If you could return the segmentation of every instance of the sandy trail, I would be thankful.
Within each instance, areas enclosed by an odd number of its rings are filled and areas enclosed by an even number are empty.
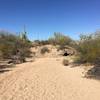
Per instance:
[[[34,62],[28,62],[23,64],[17,65],[19,66],[6,73],[2,74],[0,74],[0,100],[100,100],[100,82],[95,80],[90,79],[82,78],[82,69],[78,67],[72,68],[69,66],[66,67],[62,65],[61,60],[60,61],[55,58],[42,58],[38,59]]]

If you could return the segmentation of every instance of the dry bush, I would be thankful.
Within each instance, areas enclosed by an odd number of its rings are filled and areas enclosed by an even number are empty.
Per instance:
[[[49,53],[50,51],[47,47],[43,47],[40,52],[42,53],[40,54],[45,54],[46,52]]]
[[[48,40],[41,40],[40,43],[42,45],[49,45],[50,44]]]
[[[36,46],[49,45],[51,43],[47,40],[35,40],[34,43]]]
[[[63,62],[62,62],[64,66],[68,66],[69,65],[69,61],[67,59],[63,59]]]
[[[0,32],[0,55],[1,57],[0,58],[5,59],[11,59],[20,58],[18,59],[22,61],[23,60],[24,61],[26,57],[30,57],[28,56],[32,53],[30,52],[31,42],[22,38],[21,38],[18,36],[14,34],[6,32]]]
[[[94,65],[95,61],[97,64],[97,60],[99,63],[100,59],[100,33],[99,31],[97,35],[95,31],[95,33],[88,35],[81,35],[81,39],[77,47],[77,50],[79,53],[78,61],[84,63],[93,63]]]
[[[72,44],[72,40],[73,41],[70,37],[66,36],[61,33],[57,33],[55,32],[53,37],[52,37],[48,39],[49,43],[55,45],[59,45],[63,46]]]

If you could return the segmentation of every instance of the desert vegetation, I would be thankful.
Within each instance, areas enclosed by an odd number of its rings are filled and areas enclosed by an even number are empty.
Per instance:
[[[77,51],[79,52],[78,57],[79,55],[79,59],[78,60],[83,63],[90,63],[94,64],[100,61],[100,32],[96,32],[91,34],[85,35],[80,35],[80,40],[77,46]]]
[[[74,42],[70,37],[63,34],[59,32],[55,32],[53,36],[48,39],[49,43],[53,44],[54,45],[59,45],[63,46],[68,45],[72,45],[73,41]]]
[[[22,33],[21,36],[17,35],[13,33],[2,31],[0,33],[0,59],[14,59],[12,60],[16,59],[21,60],[19,61],[24,62],[26,57],[29,57],[31,53],[30,51],[31,43],[27,38],[26,34]]]
[[[76,62],[82,64],[84,64],[84,66],[87,65],[89,66],[85,66],[88,67],[91,65],[92,66],[94,66],[88,70],[87,69],[86,76],[87,77],[95,77],[95,78],[100,76],[100,31],[98,31],[90,34],[85,35],[81,34],[80,36],[80,40],[76,46],[77,47],[75,47],[78,53],[76,57],[75,63]]]
[[[71,46],[75,44],[75,41],[68,36],[65,35],[59,32],[54,32],[53,36],[51,36],[46,40],[35,40],[34,42],[40,45],[49,45],[47,44],[56,45],[54,46],[58,45],[62,46],[69,45]]]
[[[63,62],[62,62],[64,66],[68,66],[69,65],[69,61],[67,59],[63,59]]]
[[[42,53],[40,54],[45,54],[46,52],[49,53],[50,51],[47,47],[42,47],[44,48],[41,48],[40,52]]]
[[[59,55],[64,56],[69,56],[74,55],[75,57],[73,58],[75,58],[74,62],[80,64],[90,64],[96,66],[100,66],[100,35],[100,31],[95,32],[90,34],[85,34],[87,35],[81,34],[80,36],[80,40],[76,41],[77,40],[74,40],[68,36],[65,35],[61,33],[55,32],[53,36],[46,40],[36,40],[33,42],[30,41],[27,37],[27,32],[24,32],[19,35],[17,35],[13,33],[2,31],[0,33],[0,59],[11,59],[11,61],[9,62],[18,63],[25,62],[26,57],[30,57],[31,55],[31,53],[30,48],[32,47],[36,49],[37,47],[37,52],[34,51],[36,55],[37,53],[39,57],[39,51],[42,55],[40,56],[47,54],[45,53],[49,53],[49,57],[50,55],[50,54],[54,56],[55,54],[55,56]],[[63,61],[63,65],[68,65],[69,63],[65,58]],[[56,52],[50,53],[52,50],[49,48],[53,48],[54,45]],[[51,47],[47,46],[50,45],[51,45]],[[58,53],[59,52],[61,53]],[[97,67],[96,68],[97,70]]]

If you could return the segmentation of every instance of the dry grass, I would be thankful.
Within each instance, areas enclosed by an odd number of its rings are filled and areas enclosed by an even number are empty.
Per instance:
[[[49,53],[50,51],[47,47],[43,47],[40,52],[42,53],[40,54],[45,54],[46,52]]]

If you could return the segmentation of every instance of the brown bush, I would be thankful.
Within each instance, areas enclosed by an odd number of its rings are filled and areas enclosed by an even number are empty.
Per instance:
[[[100,62],[100,58],[99,60],[100,56],[100,33],[99,31],[97,35],[95,31],[95,33],[87,35],[81,35],[80,40],[78,45],[77,50],[79,53],[79,57],[78,61],[82,62],[83,63],[90,63],[94,64],[96,62],[97,64],[97,61]]]
[[[47,47],[43,47],[40,52],[42,53],[40,54],[45,54],[46,52],[49,53],[50,51]]]
[[[0,32],[0,58],[3,59],[12,59],[12,61],[14,57],[14,59],[17,58],[21,58],[18,60],[24,60],[25,58],[30,56],[31,52],[30,53],[31,42],[22,38],[21,38],[18,36],[14,34],[6,32]]]
[[[61,33],[57,32],[55,32],[53,37],[50,37],[48,40],[50,44],[57,45],[65,46],[66,45],[72,45],[73,40],[69,37]]]
[[[66,66],[70,65],[69,64],[69,61],[66,59],[63,60],[63,65]]]

